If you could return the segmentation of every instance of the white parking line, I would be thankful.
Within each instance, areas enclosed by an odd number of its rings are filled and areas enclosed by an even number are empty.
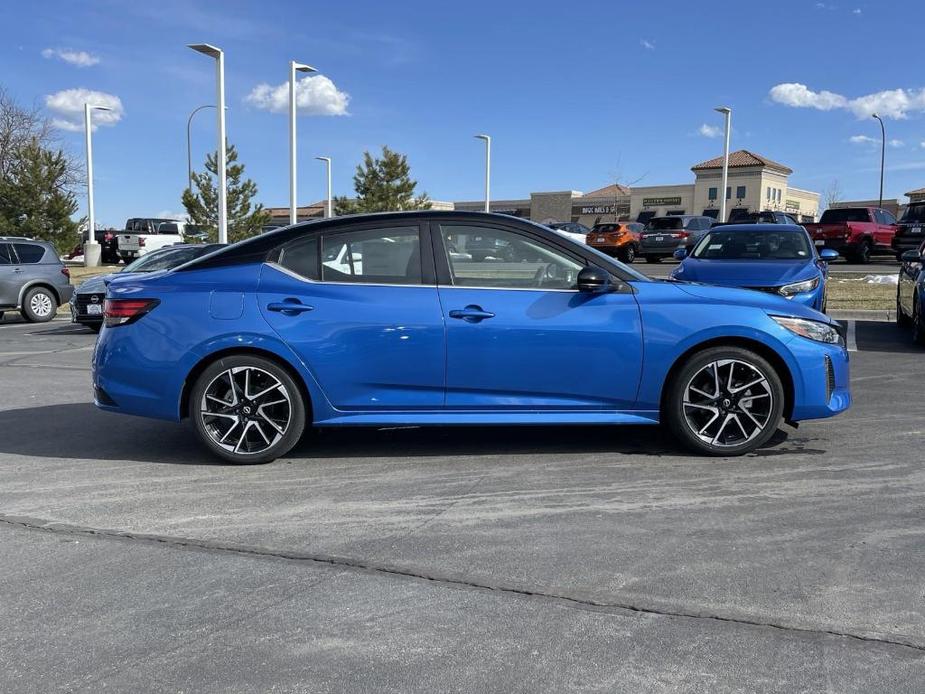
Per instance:
[[[856,322],[850,319],[847,323],[847,336],[846,340],[847,344],[847,350],[850,352],[854,352],[858,351],[856,341]]]

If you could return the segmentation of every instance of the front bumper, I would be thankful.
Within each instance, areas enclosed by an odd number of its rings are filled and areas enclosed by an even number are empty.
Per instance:
[[[800,382],[795,390],[794,402],[790,418],[795,421],[832,417],[848,409],[852,401],[850,389],[849,355],[844,346],[824,344],[797,336],[787,345],[799,365],[799,374],[793,374],[795,378],[799,376]]]

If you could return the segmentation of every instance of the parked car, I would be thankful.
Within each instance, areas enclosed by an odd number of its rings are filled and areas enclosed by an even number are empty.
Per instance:
[[[764,211],[741,214],[733,220],[727,222],[713,221],[711,227],[712,228],[729,224],[776,224],[799,225],[801,224],[792,216],[786,213],[770,210],[764,210]]]
[[[852,207],[848,208],[830,208],[823,213],[818,223],[808,223],[803,225],[810,234],[817,247],[834,249],[850,261],[864,264],[870,262],[871,255],[875,253],[894,253],[891,246],[896,230],[896,219],[889,211],[875,207]]]
[[[92,373],[95,402],[103,410],[176,421],[189,417],[205,448],[231,462],[267,462],[294,447],[306,426],[637,424],[667,423],[679,440],[699,453],[726,456],[746,453],[766,443],[782,422],[833,416],[850,406],[848,362],[842,327],[808,306],[766,293],[654,280],[542,226],[524,220],[481,213],[422,211],[343,217],[292,226],[243,241],[170,271],[113,278],[108,286],[103,327],[95,350]],[[534,261],[484,262],[450,256],[448,240],[462,248],[471,236],[501,248],[529,248]],[[329,248],[346,246],[363,256],[362,271],[331,268],[322,262]]]
[[[674,280],[705,283],[718,286],[744,288],[775,294],[822,312],[826,310],[826,287],[829,263],[839,256],[833,249],[823,249],[818,255],[807,233],[801,225],[744,224],[716,227],[700,240],[689,253],[683,249],[677,251],[675,256],[683,260],[669,275]]]
[[[670,215],[672,216],[654,217],[648,221],[640,235],[640,246],[639,253],[648,263],[656,263],[673,255],[675,250],[691,246],[697,242],[711,227],[714,220],[710,217],[689,215]]]
[[[52,320],[59,306],[69,301],[74,290],[69,281],[70,273],[60,259],[53,245],[49,243],[20,237],[0,237],[0,319],[5,311],[18,310],[28,322],[46,322]]]
[[[129,263],[136,258],[163,247],[185,242],[185,223],[170,219],[148,218],[129,218],[126,223],[126,229],[118,235],[118,254],[125,263]]]
[[[898,278],[896,320],[899,326],[906,329],[911,328],[913,341],[920,345],[925,346],[925,239],[917,249],[905,251],[901,257],[901,265]]]
[[[617,222],[613,223],[601,223],[595,224],[586,236],[586,244],[610,256],[619,258],[623,262],[632,263],[639,251],[640,245],[640,235],[645,225],[634,222]]]
[[[591,230],[586,226],[576,222],[562,222],[558,223],[551,223],[547,226],[557,232],[579,243],[585,243],[587,234]]]
[[[911,203],[907,208],[897,224],[895,234],[891,244],[892,248],[895,252],[898,260],[907,251],[917,249],[925,239],[925,202]]]
[[[131,273],[147,273],[171,269],[189,261],[224,247],[226,244],[179,244],[154,251],[139,258],[124,267],[117,273],[95,276],[87,279],[76,288],[69,302],[69,306],[73,322],[85,325],[96,331],[101,330],[103,323],[103,312],[107,282],[117,276],[123,277]]]

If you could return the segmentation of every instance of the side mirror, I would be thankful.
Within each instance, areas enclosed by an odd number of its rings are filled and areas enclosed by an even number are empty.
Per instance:
[[[577,287],[579,291],[593,293],[602,293],[614,290],[610,274],[605,270],[599,267],[593,266],[586,266],[579,271],[577,279]]]
[[[683,261],[688,255],[688,248],[677,248],[673,253],[673,257],[679,261]]]
[[[820,251],[819,255],[821,260],[825,262],[831,262],[835,260],[839,257],[839,253],[833,249],[825,248]]]
[[[902,253],[900,260],[904,263],[922,263],[923,261],[922,255],[916,250],[909,250]]]

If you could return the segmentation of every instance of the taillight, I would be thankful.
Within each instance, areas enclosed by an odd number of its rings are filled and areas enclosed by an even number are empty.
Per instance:
[[[70,273],[69,269],[65,266],[63,266],[60,270],[61,274],[65,276],[66,278],[70,279]]]
[[[673,235],[674,237],[684,239],[684,238],[688,238],[690,236],[689,232],[683,231],[681,231]]]
[[[139,235],[138,240],[139,247],[143,247],[146,245],[146,241],[144,237],[140,236]]]
[[[155,299],[106,299],[104,305],[104,312],[105,326],[114,327],[129,324],[136,321],[149,312],[159,304],[159,300]]]
[[[109,232],[106,232],[104,235],[104,240],[107,241],[111,241],[113,237],[113,234]]]

